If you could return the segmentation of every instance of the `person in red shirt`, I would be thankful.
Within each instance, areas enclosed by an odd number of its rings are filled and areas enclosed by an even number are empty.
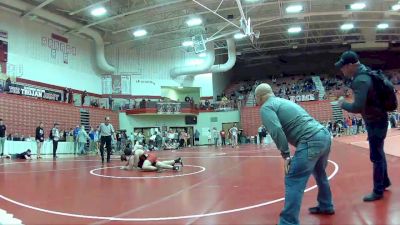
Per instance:
[[[225,130],[221,130],[220,132],[221,142],[221,146],[226,146],[226,141],[225,143],[226,135]]]

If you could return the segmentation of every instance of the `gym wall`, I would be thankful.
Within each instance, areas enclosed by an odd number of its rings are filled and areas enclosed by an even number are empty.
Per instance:
[[[48,25],[26,19],[22,19],[17,15],[7,11],[0,10],[0,30],[4,31],[8,33],[8,63],[17,66],[22,66],[23,73],[21,78],[61,86],[71,87],[75,89],[86,90],[89,92],[101,94],[101,80],[98,72],[95,68],[93,62],[92,41],[80,38],[72,35],[64,34],[64,31],[58,29]],[[67,38],[68,43],[62,42],[51,37],[53,33]],[[65,56],[67,45],[71,52]]]

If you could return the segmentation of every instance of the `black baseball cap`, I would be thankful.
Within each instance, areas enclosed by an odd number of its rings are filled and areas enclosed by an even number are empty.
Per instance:
[[[340,69],[344,66],[351,63],[353,64],[358,62],[359,60],[359,58],[357,54],[353,51],[347,51],[343,53],[340,58],[339,61],[336,62],[335,65],[336,68]]]

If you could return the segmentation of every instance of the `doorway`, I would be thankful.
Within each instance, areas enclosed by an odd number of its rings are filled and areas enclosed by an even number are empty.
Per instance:
[[[189,138],[188,143],[188,145],[193,146],[194,146],[194,127],[192,126],[179,126],[175,127],[169,127],[169,129],[171,129],[175,131],[176,130],[180,130],[185,129],[188,134]],[[178,139],[179,137],[180,133],[179,135],[178,133]]]

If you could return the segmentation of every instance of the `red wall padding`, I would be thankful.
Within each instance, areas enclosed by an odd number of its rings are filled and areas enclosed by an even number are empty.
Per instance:
[[[80,123],[80,108],[74,106],[70,104],[36,99],[32,98],[8,94],[0,94],[0,118],[2,118],[7,128],[7,134],[12,133],[12,134],[17,133],[24,135],[25,137],[29,136],[33,137],[35,133],[35,130],[41,120],[45,123],[45,136],[47,137],[50,129],[53,127],[53,122],[59,122],[61,131],[62,130],[73,128]],[[119,129],[119,118],[117,112],[112,112],[109,110],[93,108],[88,107],[90,114],[90,122],[92,126],[96,126],[103,121],[105,116],[110,116],[111,122],[114,125],[115,129]]]
[[[241,122],[243,130],[245,135],[257,135],[257,128],[261,125],[261,121],[259,111],[259,107],[244,107],[241,112]],[[299,104],[311,115],[319,121],[324,121],[331,120],[332,116],[332,109],[329,101],[315,101],[311,102],[300,102]]]

